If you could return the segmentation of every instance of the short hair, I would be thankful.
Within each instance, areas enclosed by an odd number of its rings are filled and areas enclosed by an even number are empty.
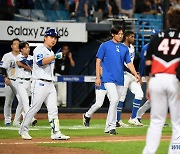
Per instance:
[[[118,25],[113,25],[115,26],[112,26],[110,33],[113,34],[118,34],[121,29],[123,32],[123,30],[122,26]]]
[[[170,11],[168,11],[166,16],[167,16],[168,23],[170,28],[175,28],[180,29],[180,23],[179,25],[180,21],[180,9],[175,8],[175,10],[173,7],[168,10]]]
[[[15,39],[12,39],[11,44],[12,45],[14,41],[19,41],[19,42],[21,41],[17,38],[13,38]]]
[[[132,31],[127,31],[124,33],[124,37],[128,37],[128,36],[136,34]]]
[[[29,43],[26,41],[22,41],[24,42],[20,42],[19,47],[20,51],[22,49],[27,45],[29,46]]]

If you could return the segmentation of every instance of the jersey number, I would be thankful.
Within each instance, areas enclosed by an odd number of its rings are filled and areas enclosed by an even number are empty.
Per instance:
[[[167,55],[169,50],[169,42],[170,44],[170,45],[174,45],[174,46],[170,54],[173,55],[175,55],[177,52],[180,45],[180,40],[178,39],[170,39],[172,40],[167,39],[163,39],[159,46],[158,47],[158,51],[162,51],[164,55]]]

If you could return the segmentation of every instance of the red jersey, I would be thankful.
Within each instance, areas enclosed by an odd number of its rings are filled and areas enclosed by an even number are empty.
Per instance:
[[[180,47],[179,49],[180,43],[180,32],[179,30],[170,28],[170,29],[163,31],[155,35],[154,35],[149,44],[147,51],[146,60],[152,60],[151,74],[153,75],[159,73],[165,73],[172,74],[176,74],[176,68],[178,67],[180,60]]]

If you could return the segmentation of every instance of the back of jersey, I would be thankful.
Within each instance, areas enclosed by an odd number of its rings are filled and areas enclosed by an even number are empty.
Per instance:
[[[164,73],[172,74],[176,74],[176,69],[179,63],[180,59],[180,48],[179,50],[180,42],[180,34],[179,30],[175,29],[169,29],[155,35],[151,40],[147,51],[146,60],[152,60],[152,65],[151,74]]]

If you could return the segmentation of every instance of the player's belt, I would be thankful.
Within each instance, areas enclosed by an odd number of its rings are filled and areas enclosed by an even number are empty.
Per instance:
[[[9,80],[16,81],[16,79],[9,78]]]
[[[52,80],[43,79],[39,79],[39,80],[47,82],[52,82]]]
[[[31,79],[29,78],[20,78],[18,79],[29,81]]]

